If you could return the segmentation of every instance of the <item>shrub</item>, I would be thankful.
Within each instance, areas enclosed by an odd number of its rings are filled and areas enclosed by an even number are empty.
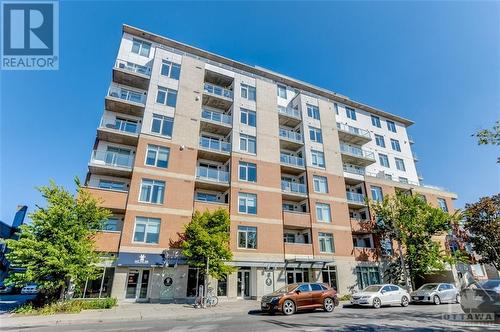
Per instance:
[[[17,314],[32,315],[50,315],[58,313],[78,313],[83,310],[94,309],[109,309],[117,305],[117,301],[116,298],[103,298],[99,299],[78,299],[74,300],[62,301],[51,303],[38,308],[34,307],[31,303],[21,306],[13,310],[12,312]]]
[[[339,301],[349,301],[351,298],[351,294],[345,294],[339,297]]]

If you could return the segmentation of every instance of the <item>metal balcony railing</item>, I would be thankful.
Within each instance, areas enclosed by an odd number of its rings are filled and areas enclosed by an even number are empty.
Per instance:
[[[115,66],[117,68],[126,70],[135,73],[142,74],[148,76],[152,75],[151,74],[151,67],[139,65],[128,61],[121,60],[117,60]]]
[[[281,128],[279,130],[279,136],[286,139],[301,143],[303,142],[303,139],[301,134],[293,131]]]
[[[375,156],[374,153],[363,149],[346,145],[341,143],[340,148],[341,152],[352,155],[353,156],[359,157],[372,160],[375,160]]]
[[[213,122],[219,123],[227,125],[231,125],[232,123],[232,117],[229,115],[205,109],[202,109],[201,116],[204,119],[209,120]]]
[[[112,97],[117,98],[124,100],[142,104],[145,104],[146,98],[145,94],[135,91],[131,90],[115,85],[111,85],[109,88],[108,95]]]
[[[282,106],[278,106],[278,113],[281,114],[291,117],[298,118],[296,119],[301,119],[301,115],[299,111],[295,109]]]
[[[343,170],[346,172],[354,174],[363,175],[365,175],[365,169],[361,168],[357,168],[352,166],[346,165],[344,163],[343,168]]]
[[[231,145],[230,143],[215,139],[203,137],[201,137],[199,143],[200,147],[208,150],[226,153],[230,153],[231,149]]]
[[[197,178],[221,183],[228,183],[229,181],[229,172],[215,169],[204,166],[198,166],[197,169]]]
[[[281,183],[281,188],[283,192],[287,192],[301,194],[306,194],[307,192],[307,188],[305,184],[291,182],[282,180]]]
[[[341,131],[353,134],[359,136],[363,137],[370,138],[370,134],[367,130],[355,127],[337,122],[337,129]]]
[[[233,91],[230,90],[210,83],[204,83],[204,91],[208,93],[226,98],[233,100]]]
[[[98,150],[93,150],[91,160],[93,164],[103,164],[107,166],[120,167],[120,168],[131,169],[133,164],[134,158],[132,155],[129,155],[110,151]]]
[[[121,132],[134,134],[138,134],[140,131],[140,126],[136,123],[129,121],[118,119],[111,119],[103,117],[101,119],[100,126],[101,128],[105,128],[115,130]]]
[[[290,165],[298,167],[304,167],[304,159],[300,157],[291,156],[286,154],[281,153],[280,156],[280,162],[284,164]]]
[[[358,203],[365,204],[365,196],[362,194],[356,193],[354,192],[346,191],[346,194],[347,200],[353,202]]]

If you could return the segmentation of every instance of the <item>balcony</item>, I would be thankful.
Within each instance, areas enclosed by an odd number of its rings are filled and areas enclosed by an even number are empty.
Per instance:
[[[303,158],[289,155],[282,153],[280,155],[280,162],[282,171],[287,173],[294,174],[294,175],[302,173],[305,169],[305,163]]]
[[[121,213],[125,211],[127,202],[128,192],[124,191],[113,190],[105,189],[90,187],[86,187],[85,190],[89,192],[92,196],[100,200],[100,204],[101,206],[110,210],[116,213]]]
[[[151,73],[151,67],[139,65],[128,61],[121,60],[117,60],[113,69],[113,82],[129,86],[135,87],[139,89],[148,90]]]
[[[378,251],[376,248],[368,248],[354,247],[353,251],[354,251],[355,260],[358,261],[369,261],[374,262],[372,261],[377,261],[379,256]]]
[[[313,257],[313,248],[311,243],[298,243],[284,242],[285,259],[304,258],[308,258],[312,259]]]
[[[232,116],[222,112],[218,112],[207,109],[202,109],[201,114],[201,130],[207,132],[214,133],[220,135],[226,135],[230,133],[232,129]]]
[[[283,194],[283,199],[286,200],[295,201],[299,200],[300,201],[306,198],[307,196],[307,186],[304,184],[291,182],[282,180],[281,183],[281,190]]]
[[[229,186],[229,172],[211,168],[203,166],[197,166],[196,171],[196,187],[199,188],[213,190],[226,190]]]
[[[414,152],[412,152],[413,160],[416,162],[420,161],[419,160],[418,155]]]
[[[224,141],[206,137],[200,137],[198,154],[201,159],[213,160],[223,162],[227,161],[230,157],[231,151],[231,143]]]
[[[98,251],[109,253],[117,253],[119,249],[120,240],[121,236],[121,231],[100,231],[95,234],[94,239],[97,252]]]
[[[131,176],[134,159],[133,155],[122,154],[110,151],[99,150],[95,150],[92,152],[91,159],[89,165],[89,171],[94,174],[115,176],[122,177],[129,177]]]
[[[287,129],[281,128],[279,130],[280,143],[280,147],[283,149],[290,150],[296,150],[303,146],[303,138],[302,134]]]
[[[367,166],[371,164],[375,163],[375,157],[374,153],[358,147],[351,146],[341,143],[340,146],[341,156],[344,163],[346,163],[361,166]]]
[[[146,100],[146,92],[129,89],[118,85],[112,84],[108,90],[108,94],[105,99],[105,108],[110,111],[132,115],[142,117],[144,111]]]
[[[224,87],[220,86],[207,82],[205,82],[203,92],[203,105],[215,108],[224,110],[228,110],[231,106],[233,102],[233,91]]]
[[[278,105],[279,124],[283,126],[294,127],[298,125],[302,121],[301,116],[301,114],[299,110],[287,107],[279,106]]]
[[[349,206],[351,207],[358,208],[365,207],[366,205],[365,196],[362,194],[357,193],[348,191],[346,191],[346,196],[348,203]]]
[[[344,179],[345,178],[346,179],[346,183],[355,184],[364,181],[365,170],[364,167],[356,167],[349,165],[343,164]]]
[[[351,229],[353,233],[372,233],[374,229],[374,224],[370,221],[371,220],[350,218]]]
[[[198,211],[203,212],[208,210],[208,211],[212,212],[216,210],[221,208],[226,210],[229,211],[229,205],[225,203],[219,202],[212,202],[196,201],[195,199],[194,204],[194,211]]]
[[[295,228],[302,229],[311,227],[311,222],[310,213],[301,212],[283,211],[283,225],[289,228]]]
[[[362,145],[370,141],[371,141],[371,136],[368,130],[355,127],[337,122],[337,126],[339,138],[342,141],[358,145]]]
[[[136,146],[138,141],[138,137],[140,132],[140,126],[138,123],[119,119],[115,119],[102,117],[101,120],[100,125],[97,130],[98,139],[110,142],[121,144]]]
[[[414,144],[415,142],[412,136],[408,135],[408,141],[410,144]]]

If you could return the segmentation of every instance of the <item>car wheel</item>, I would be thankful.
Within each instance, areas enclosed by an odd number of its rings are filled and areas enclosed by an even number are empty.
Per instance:
[[[285,300],[283,304],[283,310],[282,310],[285,315],[292,315],[295,311],[295,305],[293,301],[291,300]]]
[[[401,306],[403,307],[407,307],[409,304],[409,299],[405,296],[403,296],[401,300]]]
[[[328,312],[333,312],[335,307],[335,304],[332,298],[328,297],[324,299],[324,301],[323,306],[325,311]]]
[[[440,300],[439,296],[435,295],[433,298],[433,302],[436,306],[437,305],[441,304],[441,300]]]
[[[373,300],[373,304],[372,302],[373,308],[378,309],[381,307],[381,302],[379,298],[377,297],[376,296]]]

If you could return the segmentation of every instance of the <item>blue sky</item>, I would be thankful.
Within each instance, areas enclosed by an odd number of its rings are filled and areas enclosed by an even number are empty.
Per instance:
[[[420,159],[416,167],[424,174],[425,183],[443,186],[459,194],[458,208],[483,196],[500,192],[499,166],[495,161],[499,152],[497,147],[479,147],[470,135],[478,129],[491,126],[500,116],[500,4],[496,2],[471,3],[461,2],[420,3],[400,2],[307,2],[246,3],[158,2],[65,2],[60,3],[60,70],[47,72],[1,72],[1,113],[0,132],[1,148],[0,219],[11,223],[17,204],[28,204],[31,210],[43,201],[34,187],[46,184],[52,178],[59,184],[72,189],[74,175],[84,179],[98,123],[103,111],[104,100],[121,35],[121,24],[126,23],[250,64],[262,66],[343,94],[353,99],[414,120],[416,124],[408,129],[416,142],[413,147]]]

